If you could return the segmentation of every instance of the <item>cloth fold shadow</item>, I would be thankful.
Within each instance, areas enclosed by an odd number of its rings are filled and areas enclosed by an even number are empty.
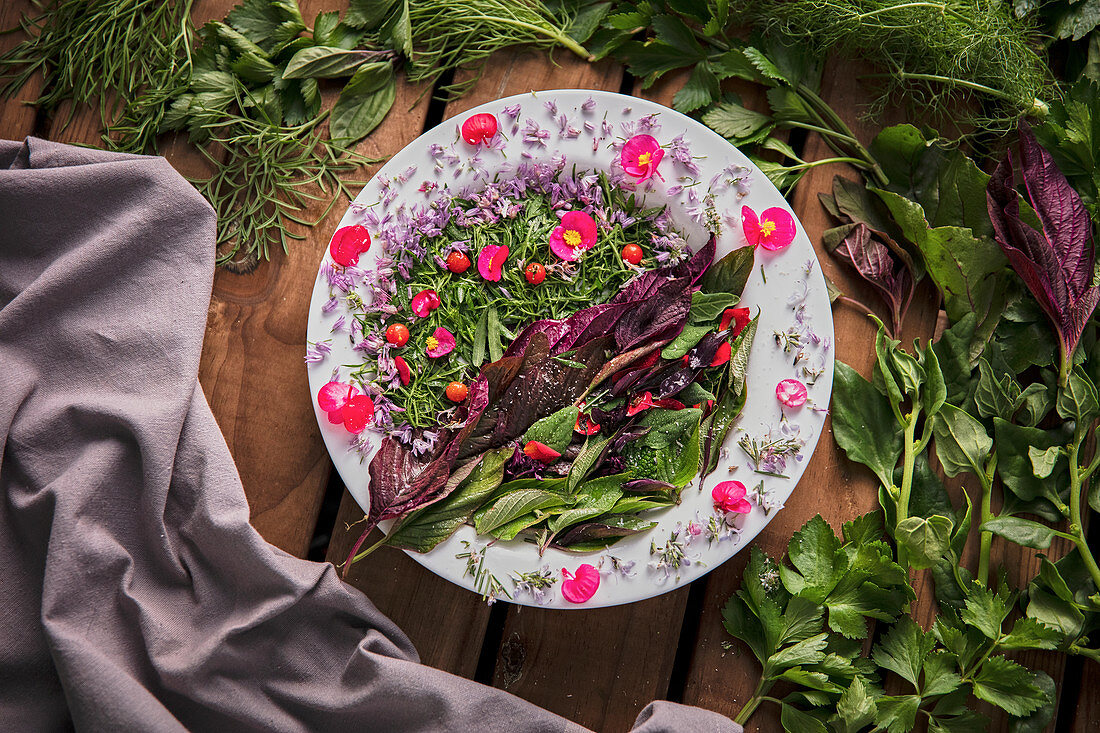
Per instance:
[[[470,730],[577,731],[582,728],[514,696],[422,665],[408,639],[359,592],[339,580],[332,566],[299,560],[268,545],[249,525],[247,504],[233,462],[196,379],[213,274],[214,215],[207,203],[161,158],[106,153],[29,138],[23,143],[0,141],[0,432],[4,436],[0,479],[0,729],[312,731],[350,729],[387,731]],[[698,709],[657,701],[640,713],[635,731],[741,731],[727,718]]]

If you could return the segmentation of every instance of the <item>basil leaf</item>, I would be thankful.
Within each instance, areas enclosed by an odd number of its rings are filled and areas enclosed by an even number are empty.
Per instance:
[[[690,320],[694,322],[712,321],[718,318],[728,308],[738,304],[739,296],[727,292],[711,293],[706,293],[702,291],[697,291],[692,294],[692,301],[689,316]]]
[[[699,326],[690,324],[685,326],[679,335],[671,342],[661,350],[661,358],[668,360],[672,360],[681,358],[694,348],[705,335],[713,330],[714,326]]]
[[[370,56],[366,52],[325,46],[312,46],[299,51],[291,58],[282,74],[284,79],[316,78],[336,78],[350,75],[357,69],[369,60]]]
[[[746,246],[732,251],[710,266],[703,275],[700,281],[700,289],[708,293],[726,293],[735,295],[739,297],[742,293],[753,268],[755,248]]]
[[[345,139],[354,142],[364,137],[380,124],[391,108],[396,96],[396,81],[391,69],[387,70],[388,78],[384,78],[380,87],[366,91],[361,91],[374,84],[381,74],[378,70],[360,69],[363,75],[357,83],[358,72],[345,87],[331,112],[330,132],[332,139]]]

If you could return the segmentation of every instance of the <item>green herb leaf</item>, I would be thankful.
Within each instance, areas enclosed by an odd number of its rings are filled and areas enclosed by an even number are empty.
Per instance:
[[[709,293],[701,291],[693,292],[689,318],[693,322],[699,323],[716,320],[729,308],[737,304],[740,298],[736,295],[726,292]]]
[[[714,329],[714,325],[706,325],[702,326],[687,324],[675,339],[661,350],[661,358],[668,360],[672,360],[681,358],[694,348],[705,335]]]
[[[914,728],[916,717],[921,701],[920,695],[905,695],[903,696],[882,696],[877,702],[878,713],[876,722],[889,733],[906,733]]]
[[[283,73],[283,79],[308,78],[336,78],[350,75],[370,58],[366,52],[325,46],[314,46],[300,50],[290,59]]]
[[[629,474],[615,474],[586,481],[579,488],[576,495],[578,500],[574,506],[550,520],[548,526],[551,532],[556,533],[567,527],[599,516],[612,510],[616,503],[623,495],[621,488],[622,483],[629,478]]]
[[[983,475],[985,461],[991,451],[993,443],[980,423],[968,414],[950,404],[945,404],[933,420],[933,431],[936,441],[936,452],[945,473],[949,476],[954,476],[963,471],[968,471],[977,475]]]
[[[879,666],[894,672],[910,683],[914,689],[919,690],[919,677],[925,659],[934,647],[937,640],[931,635],[926,633],[909,617],[903,616],[899,622],[892,627],[879,644],[874,647],[872,657]]]
[[[1055,530],[1036,522],[1016,517],[1000,516],[988,520],[981,525],[981,530],[994,533],[1020,545],[1037,549],[1048,549],[1056,534]]]
[[[758,142],[768,136],[775,127],[773,120],[769,115],[750,110],[733,101],[722,101],[703,114],[702,120],[706,125],[736,145],[744,145]]]
[[[906,558],[913,569],[932,568],[949,549],[954,525],[950,518],[940,515],[935,515],[928,518],[910,516],[898,523],[895,530],[895,537],[900,547],[904,547],[906,551]]]
[[[828,733],[828,729],[819,719],[784,702],[781,706],[781,724],[784,730],[790,733]]]
[[[742,293],[753,268],[755,248],[745,246],[732,251],[710,266],[703,275],[700,281],[700,289],[707,293],[725,293],[734,295],[739,297]]]
[[[1046,694],[1034,683],[1032,674],[1020,665],[1001,656],[993,656],[986,661],[975,676],[973,682],[973,693],[978,698],[1002,708],[1011,715],[1024,716],[1041,707],[1047,700]]]
[[[537,509],[544,509],[566,505],[567,501],[561,494],[536,488],[512,491],[499,497],[475,520],[475,528],[478,534],[487,534],[524,515]]]
[[[1059,630],[1047,626],[1032,618],[1022,617],[1015,622],[1011,632],[999,641],[998,646],[1005,650],[1032,649],[1056,649],[1065,637]]]
[[[835,364],[834,393],[831,412],[834,438],[850,459],[868,466],[878,477],[883,486],[891,486],[894,468],[902,452],[902,433],[886,400],[873,386],[853,369],[838,360]]]
[[[673,108],[686,114],[708,105],[720,96],[719,80],[706,62],[701,62],[696,64],[691,75],[686,83],[675,94],[673,100]]]
[[[331,117],[330,133],[333,138],[354,141],[362,139],[381,123],[391,108],[396,96],[396,81],[389,64],[366,64],[348,82],[332,110]]]
[[[561,454],[571,442],[579,412],[576,406],[570,405],[554,413],[535,422],[525,433],[521,439],[523,443],[534,440],[542,443]]]
[[[990,589],[975,584],[968,592],[965,601],[965,606],[959,615],[963,622],[981,631],[987,638],[995,641],[1001,638],[1001,627],[1009,609],[1001,596]]]

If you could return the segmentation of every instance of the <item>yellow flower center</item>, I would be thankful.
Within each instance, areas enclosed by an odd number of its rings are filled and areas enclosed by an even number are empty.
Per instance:
[[[776,222],[768,220],[760,223],[760,231],[762,235],[766,237],[770,235],[775,231],[776,227]]]
[[[434,350],[439,347],[439,343],[438,339],[434,336],[429,336],[426,340],[426,345],[428,350]]]
[[[651,163],[652,155],[650,152],[644,152],[639,155],[638,160],[638,166],[646,166]]]
[[[564,242],[571,248],[576,248],[581,244],[582,240],[580,233],[574,230],[568,230],[564,233],[563,238]]]

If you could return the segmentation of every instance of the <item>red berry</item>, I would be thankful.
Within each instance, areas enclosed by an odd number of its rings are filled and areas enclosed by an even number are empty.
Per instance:
[[[455,274],[462,274],[471,266],[471,262],[467,255],[459,251],[452,251],[445,260],[449,271]]]
[[[347,267],[357,265],[360,254],[367,251],[371,245],[371,238],[367,229],[360,224],[338,229],[334,234],[330,243],[330,253],[334,262],[340,266]]]
[[[489,142],[497,134],[498,124],[494,115],[487,113],[481,113],[470,116],[461,124],[461,136],[468,144],[475,145]]]
[[[467,386],[463,382],[452,381],[447,386],[445,392],[447,398],[453,402],[457,403],[461,403],[467,398],[468,392]]]
[[[529,263],[525,269],[525,276],[527,281],[532,285],[538,285],[544,281],[546,273],[543,265],[539,263]]]
[[[622,250],[622,259],[627,262],[633,265],[637,265],[641,263],[644,253],[641,247],[636,244],[626,244]]]
[[[410,333],[408,329],[404,324],[398,323],[394,323],[387,327],[385,334],[387,342],[395,346],[402,347],[409,341]]]

